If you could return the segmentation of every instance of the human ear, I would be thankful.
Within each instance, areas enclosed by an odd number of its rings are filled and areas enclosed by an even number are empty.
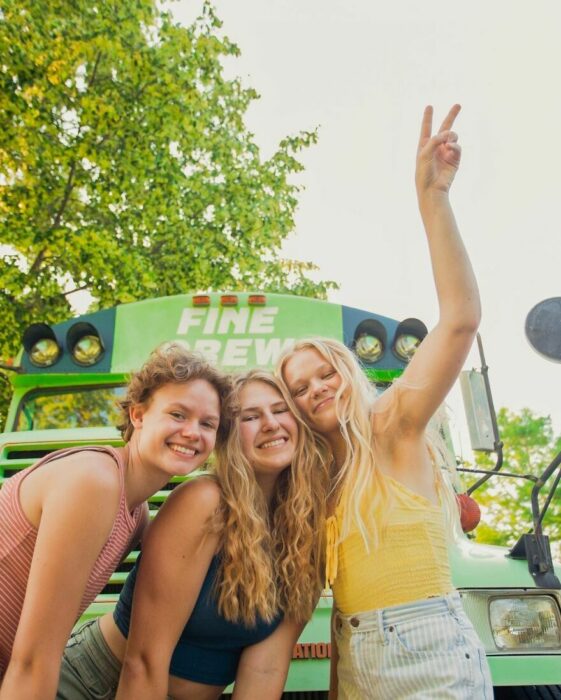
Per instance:
[[[143,404],[136,404],[129,407],[129,417],[134,429],[138,429],[142,427],[144,408],[145,408]]]

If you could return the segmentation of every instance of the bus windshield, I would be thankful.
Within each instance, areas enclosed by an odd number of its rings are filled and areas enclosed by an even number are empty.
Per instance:
[[[126,390],[125,386],[112,386],[110,387],[81,387],[50,391],[45,390],[33,392],[25,396],[19,408],[17,416],[15,430],[20,431],[117,426],[122,418],[118,403],[119,399],[123,397]]]

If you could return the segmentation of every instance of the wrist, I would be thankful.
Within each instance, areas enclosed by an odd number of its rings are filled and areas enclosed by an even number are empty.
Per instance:
[[[449,191],[439,190],[426,190],[422,192],[418,192],[418,204],[420,212],[423,217],[439,209],[444,208],[446,209],[450,207]]]

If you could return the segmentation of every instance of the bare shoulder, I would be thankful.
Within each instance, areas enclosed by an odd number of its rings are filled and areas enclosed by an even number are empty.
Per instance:
[[[59,493],[71,491],[74,497],[80,493],[91,494],[95,491],[106,489],[106,494],[120,491],[120,477],[115,459],[109,453],[84,450],[55,459],[43,465],[40,469],[32,471],[23,483],[24,488],[30,491],[38,489],[45,494],[55,491]]]
[[[205,540],[215,549],[218,539],[217,534],[209,531],[209,526],[220,506],[221,494],[218,484],[210,478],[200,477],[184,483],[174,489],[150,525],[143,541],[143,550],[153,558],[158,559],[162,556],[161,552],[175,550],[179,553],[189,551]],[[183,533],[181,537],[176,537],[179,532]]]
[[[186,514],[190,514],[199,517],[212,515],[220,505],[221,499],[221,491],[217,482],[211,478],[202,476],[190,480],[176,487],[160,510],[161,512],[181,509],[185,509]]]
[[[112,484],[119,485],[120,481],[119,472],[116,461],[109,453],[85,450],[64,457],[59,461],[65,465],[64,473],[66,478],[71,479],[75,479],[87,485],[95,486],[96,484],[108,486]]]

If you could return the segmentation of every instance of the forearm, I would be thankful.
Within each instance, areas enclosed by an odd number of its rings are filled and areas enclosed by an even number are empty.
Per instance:
[[[168,688],[168,671],[165,667],[159,668],[152,666],[144,659],[140,658],[126,658],[123,663],[119,684],[115,700],[166,700]]]
[[[36,656],[34,658],[22,659],[12,658],[0,686],[0,700],[13,700],[17,698],[28,700],[45,700],[54,699],[57,691],[60,668],[60,659],[41,659]]]
[[[236,678],[232,700],[261,700],[266,697],[269,700],[276,700],[281,698],[286,681],[288,669],[288,663],[283,668],[279,667],[271,669],[267,669],[247,668],[239,669]]]
[[[449,200],[448,193],[440,191],[430,191],[419,195],[419,207],[427,236],[440,311],[440,320],[461,330],[475,331],[479,323],[481,313],[478,286],[466,249],[461,238]]]

